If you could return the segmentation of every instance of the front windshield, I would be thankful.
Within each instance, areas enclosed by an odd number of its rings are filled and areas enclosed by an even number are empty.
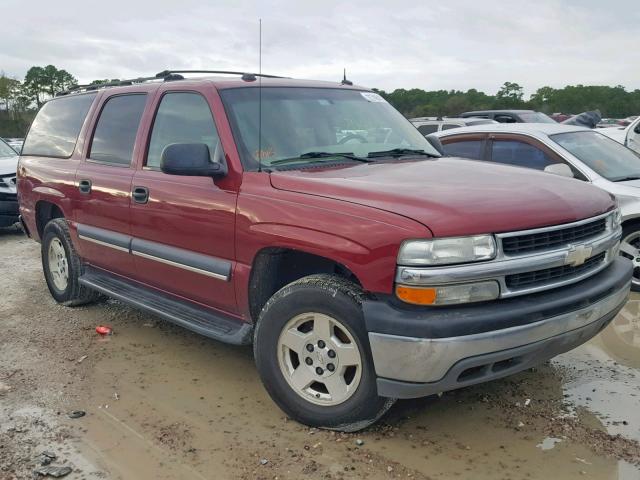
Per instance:
[[[558,123],[550,117],[543,113],[539,112],[523,112],[518,114],[525,123]]]
[[[0,158],[16,156],[17,152],[7,144],[4,141],[0,140]]]
[[[551,135],[550,138],[572,154],[601,176],[611,181],[619,181],[635,179],[640,179],[640,156],[621,144],[603,135],[593,131],[579,131],[575,132]]]
[[[259,156],[263,167],[288,163],[297,164],[338,161],[353,162],[375,153],[398,149],[422,151],[434,156],[440,155],[415,127],[381,97],[377,93],[349,89],[285,87],[263,87],[261,94],[262,122],[259,126],[259,89],[255,87],[221,90],[221,96],[231,123],[235,139],[239,146],[244,167],[249,170],[256,170]],[[261,142],[257,139],[260,130]],[[340,157],[339,153],[350,157]],[[399,156],[400,150],[393,156]]]

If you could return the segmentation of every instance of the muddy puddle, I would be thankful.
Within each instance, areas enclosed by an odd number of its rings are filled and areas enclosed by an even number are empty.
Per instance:
[[[0,479],[19,478],[33,468],[30,463],[41,449],[55,450],[75,470],[65,478],[148,479],[356,479],[414,478],[419,479],[517,479],[582,478],[637,480],[640,476],[640,297],[636,294],[612,324],[591,342],[533,370],[495,382],[424,399],[398,402],[377,425],[363,432],[348,435],[310,429],[287,419],[263,390],[253,364],[251,349],[227,346],[173,326],[112,301],[71,311],[52,304],[40,273],[37,245],[15,236],[0,236],[0,247],[14,258],[0,276],[0,290],[5,291],[0,307],[0,387],[0,444]],[[115,334],[104,341],[93,332],[98,323],[112,326]],[[65,412],[81,408],[88,414],[80,419],[69,419]]]

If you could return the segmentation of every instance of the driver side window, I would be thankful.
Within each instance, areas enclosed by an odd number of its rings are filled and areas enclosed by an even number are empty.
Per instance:
[[[146,166],[159,170],[162,152],[167,145],[178,143],[203,143],[208,146],[211,161],[213,162],[217,160],[216,152],[221,153],[220,141],[210,108],[205,98],[198,93],[190,92],[175,92],[165,94],[160,103],[154,120],[147,157]]]

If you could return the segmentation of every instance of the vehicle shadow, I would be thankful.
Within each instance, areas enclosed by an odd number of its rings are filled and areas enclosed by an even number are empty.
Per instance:
[[[13,236],[11,235],[19,236],[23,236],[24,232],[21,227],[20,224],[17,223],[12,226],[6,227],[0,227],[0,236]]]

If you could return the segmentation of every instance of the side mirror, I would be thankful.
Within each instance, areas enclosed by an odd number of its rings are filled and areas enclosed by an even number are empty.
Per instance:
[[[424,136],[431,145],[440,155],[445,156],[444,148],[439,138],[432,134],[431,134]]]
[[[195,176],[224,177],[227,173],[227,169],[225,164],[221,162],[211,162],[209,149],[207,145],[203,143],[174,143],[166,146],[161,155],[160,169],[164,173],[174,175]]]
[[[634,131],[635,133],[640,134],[640,122],[635,126]]]
[[[570,178],[574,178],[574,174],[569,166],[563,163],[559,163],[550,165],[544,168],[545,172],[561,176],[569,177]]]

